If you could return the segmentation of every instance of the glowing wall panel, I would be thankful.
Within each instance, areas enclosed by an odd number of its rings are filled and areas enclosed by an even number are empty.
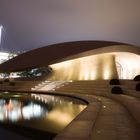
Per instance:
[[[124,52],[115,52],[111,53],[107,53],[89,56],[62,62],[49,66],[53,68],[53,73],[49,80],[89,80],[108,79],[116,78],[125,79],[133,79],[136,75],[140,74],[140,56],[136,54]]]
[[[116,67],[115,62],[115,58],[113,54],[99,54],[101,55],[96,55],[85,57],[80,58],[67,61],[66,61],[49,66],[52,67],[53,71],[53,76],[48,80],[89,80],[104,79],[117,78],[118,76]]]
[[[89,80],[108,79],[116,78],[125,79],[133,79],[136,75],[140,74],[140,56],[132,53],[122,52],[114,52],[112,53],[107,53],[89,56],[62,62],[50,66],[53,70],[53,75],[48,79],[51,80]]]

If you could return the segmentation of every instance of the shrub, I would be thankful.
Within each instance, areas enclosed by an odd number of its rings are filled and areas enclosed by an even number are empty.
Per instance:
[[[137,83],[136,86],[136,91],[140,91],[140,83]]]
[[[111,79],[110,81],[110,85],[120,85],[120,83],[118,79]]]
[[[15,86],[15,83],[14,82],[10,82],[9,85],[11,86]]]
[[[138,76],[135,76],[133,80],[136,81],[140,81],[140,75],[136,75]]]
[[[116,86],[112,88],[111,91],[112,94],[122,94],[123,92],[121,88],[117,86]]]

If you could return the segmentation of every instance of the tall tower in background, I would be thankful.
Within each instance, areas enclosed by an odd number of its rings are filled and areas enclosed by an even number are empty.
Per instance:
[[[4,50],[3,49],[2,40],[2,35],[3,27],[4,26],[0,25],[0,51]]]
[[[0,45],[1,47],[1,42],[2,38],[1,40],[2,36],[2,25],[0,25]]]

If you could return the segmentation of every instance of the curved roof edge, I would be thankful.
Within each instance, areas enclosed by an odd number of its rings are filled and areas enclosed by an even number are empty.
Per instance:
[[[77,57],[85,56],[93,54],[109,52],[116,51],[122,51],[131,52],[135,53],[140,54],[140,48],[136,47],[135,46],[123,43],[107,41],[78,41],[74,42],[68,42],[51,45],[46,46],[41,48],[35,49],[19,55],[8,61],[0,65],[0,71],[3,72],[12,72],[25,70],[43,66],[48,65],[54,64],[55,63],[60,62],[74,58],[79,58]],[[121,47],[124,46],[126,47]]]

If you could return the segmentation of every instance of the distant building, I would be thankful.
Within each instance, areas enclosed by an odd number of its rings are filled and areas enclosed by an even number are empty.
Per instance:
[[[1,64],[7,61],[16,56],[17,56],[17,54],[5,52],[0,52],[0,64]],[[12,77],[17,77],[17,73],[12,73],[9,75],[6,74],[8,73],[0,73],[0,78],[7,77],[7,76]]]
[[[9,53],[4,52],[0,52],[0,64],[8,60],[9,58]]]

